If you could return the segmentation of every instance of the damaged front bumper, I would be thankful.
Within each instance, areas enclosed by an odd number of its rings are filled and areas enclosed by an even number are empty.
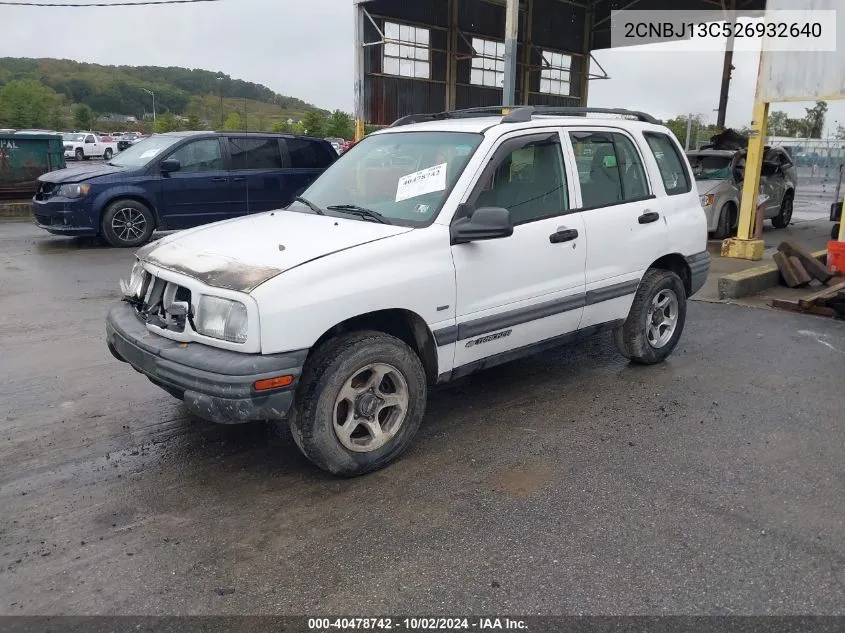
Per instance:
[[[233,424],[261,420],[284,419],[292,405],[294,391],[308,352],[304,350],[272,355],[250,354],[218,349],[198,343],[180,343],[150,332],[129,303],[121,302],[110,309],[106,324],[108,349],[118,360],[129,363],[134,369],[144,374],[155,384],[183,401],[188,409],[196,416],[216,423]],[[270,391],[255,391],[255,382],[281,376],[294,376],[293,382],[288,386]]]

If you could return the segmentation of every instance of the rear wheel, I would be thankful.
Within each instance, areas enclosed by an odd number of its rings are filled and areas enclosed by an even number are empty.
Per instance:
[[[150,238],[155,228],[155,219],[153,214],[147,206],[135,200],[117,200],[109,205],[103,215],[102,224],[102,234],[108,243],[116,247],[137,247],[147,242]]]
[[[426,378],[420,359],[412,349],[399,339],[380,332],[365,331],[345,334],[329,341],[318,350],[306,365],[289,422],[295,442],[309,460],[320,468],[340,476],[356,476],[382,468],[397,458],[407,448],[418,429],[426,407]]]
[[[793,210],[793,197],[791,193],[787,193],[783,198],[780,209],[779,214],[772,219],[772,225],[776,228],[782,229],[787,227],[791,221]]]
[[[113,156],[113,152],[111,148],[106,148],[104,152],[103,158],[105,161],[109,161]]]
[[[678,275],[671,271],[656,269],[649,269],[641,281],[627,319],[621,326],[614,331],[614,339],[618,349],[624,356],[633,362],[641,364],[655,364],[663,361],[672,353],[680,338],[685,324],[686,308],[686,293],[683,283]]]

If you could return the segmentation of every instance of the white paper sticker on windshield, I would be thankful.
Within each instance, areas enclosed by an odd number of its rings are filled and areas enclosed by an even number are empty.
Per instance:
[[[398,183],[395,202],[398,202],[429,193],[446,190],[446,185],[447,163],[443,163],[407,175],[401,178]]]
[[[153,149],[145,151],[141,154],[140,159],[142,159],[151,158],[155,156],[159,153],[159,149]]]

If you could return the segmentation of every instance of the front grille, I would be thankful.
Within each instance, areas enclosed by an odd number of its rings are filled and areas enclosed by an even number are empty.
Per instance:
[[[162,328],[177,332],[184,332],[187,320],[191,317],[191,293],[189,289],[157,277],[144,270],[143,279],[138,296],[134,303],[137,312],[145,321]],[[178,310],[173,308],[180,305],[187,308],[182,315]]]
[[[65,151],[73,151],[73,146],[71,145],[65,145],[64,148]]]

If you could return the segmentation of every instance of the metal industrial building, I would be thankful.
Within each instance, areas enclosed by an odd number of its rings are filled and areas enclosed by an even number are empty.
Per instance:
[[[766,0],[355,0],[355,113],[360,133],[363,122],[385,126],[404,115],[483,106],[520,104],[570,106],[586,105],[590,79],[607,77],[603,69],[591,56],[591,52],[611,47],[610,13],[620,10],[719,10],[764,11]],[[731,58],[726,55],[720,108],[724,111]]]

